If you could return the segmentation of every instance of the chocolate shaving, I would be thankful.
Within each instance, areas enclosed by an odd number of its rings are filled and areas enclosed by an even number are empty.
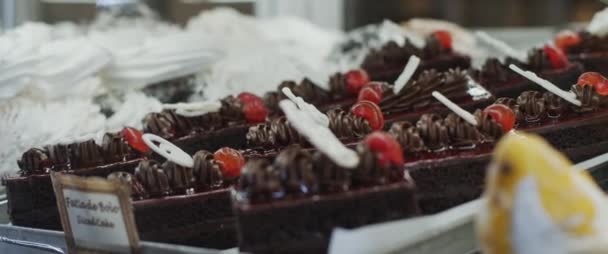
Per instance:
[[[279,177],[276,171],[272,170],[269,162],[265,160],[250,160],[245,165],[242,171],[238,187],[239,192],[241,193],[242,197],[250,201],[264,201],[282,197],[284,193]]]
[[[301,147],[297,145],[293,145],[282,151],[276,158],[274,162],[274,169],[278,171],[279,177],[287,194],[311,194],[317,192],[317,180],[312,167],[313,166],[311,154],[301,149]]]

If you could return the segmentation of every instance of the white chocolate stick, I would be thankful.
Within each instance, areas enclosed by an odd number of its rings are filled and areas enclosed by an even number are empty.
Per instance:
[[[168,160],[173,162],[181,166],[185,167],[192,168],[194,164],[193,158],[188,154],[172,143],[156,135],[152,134],[143,134],[142,138],[144,142],[148,147]]]
[[[303,110],[298,108],[295,103],[289,100],[283,100],[279,103],[279,107],[281,108],[290,124],[296,131],[306,138],[311,144],[335,163],[340,166],[346,168],[355,168],[359,163],[359,157],[356,152],[344,146],[336,136],[332,133],[330,129],[315,122],[308,113]]]
[[[577,106],[581,106],[582,104],[576,97],[574,93],[567,91],[562,90],[554,84],[547,80],[543,79],[539,77],[533,72],[529,71],[525,71],[513,64],[509,65],[510,69],[528,79],[541,86],[550,92]]]
[[[451,110],[456,114],[472,125],[477,126],[478,124],[476,117],[474,115],[463,109],[439,92],[433,90],[432,95],[434,97],[443,104]]]
[[[394,94],[398,94],[409,81],[415,72],[418,67],[420,63],[420,58],[414,55],[412,55],[409,59],[403,71],[395,82],[393,88],[393,90]]]
[[[171,104],[163,104],[163,109],[175,109],[177,114],[182,116],[191,117],[203,115],[208,113],[217,112],[221,109],[221,103],[218,101],[206,101],[204,102],[183,103]]]
[[[305,112],[317,123],[328,128],[329,124],[329,119],[326,115],[321,112],[313,105],[306,102],[300,97],[294,95],[292,91],[289,88],[285,87],[280,90],[293,102],[297,105],[299,109]]]
[[[475,33],[478,38],[490,45],[494,48],[502,52],[506,55],[514,58],[522,62],[527,62],[526,54],[523,52],[515,49],[510,46],[504,42],[497,39],[491,36],[485,32],[479,31]]]

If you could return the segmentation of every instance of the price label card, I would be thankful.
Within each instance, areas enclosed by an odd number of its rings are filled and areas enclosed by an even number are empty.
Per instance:
[[[96,177],[85,178],[56,172],[51,174],[55,194],[68,248],[70,253],[139,253],[139,239],[134,219],[130,197],[130,187],[127,183],[116,180],[112,181]]]

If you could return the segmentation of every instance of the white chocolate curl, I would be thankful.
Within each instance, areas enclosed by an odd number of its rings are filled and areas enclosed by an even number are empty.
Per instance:
[[[331,131],[328,127],[321,125],[314,121],[308,113],[303,110],[298,108],[295,103],[289,100],[282,100],[279,105],[288,120],[290,125],[303,136],[307,138],[310,143],[321,152],[327,156],[335,163],[340,166],[346,168],[355,168],[359,163],[359,156],[352,150],[343,145],[340,141]]]
[[[317,123],[325,127],[329,127],[329,119],[326,115],[321,112],[313,105],[304,101],[301,97],[295,96],[289,88],[285,87],[281,91],[293,102],[297,105],[299,109],[305,112]]]
[[[207,101],[205,102],[182,103],[172,104],[163,104],[163,109],[175,109],[177,114],[187,117],[191,117],[203,115],[209,113],[215,112],[219,112],[222,104],[218,101]]]
[[[395,82],[393,88],[393,90],[394,94],[398,94],[405,86],[409,81],[415,72],[418,67],[420,63],[420,58],[414,55],[412,55],[409,59],[407,65],[405,66],[403,71]]]
[[[541,86],[550,92],[577,106],[581,106],[582,104],[576,97],[574,93],[562,90],[554,84],[547,80],[543,79],[539,77],[533,72],[529,71],[525,71],[513,64],[509,65],[510,69],[532,81],[537,84]]]
[[[173,162],[181,166],[191,168],[194,166],[194,161],[192,157],[188,154],[172,143],[156,135],[152,134],[143,134],[142,138],[145,144],[151,149],[168,160]]]
[[[434,97],[443,104],[451,110],[456,114],[469,123],[475,126],[479,125],[474,115],[463,109],[456,104],[451,101],[446,97],[444,95],[437,91],[433,91],[432,96]]]

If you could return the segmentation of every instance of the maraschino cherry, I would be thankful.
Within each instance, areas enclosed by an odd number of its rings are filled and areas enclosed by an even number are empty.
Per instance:
[[[608,80],[604,76],[599,73],[595,72],[586,72],[581,75],[578,80],[577,83],[578,86],[584,86],[589,85],[595,88],[595,91],[599,94],[604,96],[608,95]]]
[[[554,42],[556,46],[560,49],[565,52],[569,48],[577,45],[581,42],[581,38],[578,34],[574,32],[569,30],[566,30],[561,32],[555,37]]]
[[[246,104],[254,102],[259,102],[263,104],[264,102],[261,98],[254,94],[247,92],[241,92],[237,97],[241,103]]]
[[[377,158],[380,166],[384,167],[392,165],[400,165],[404,163],[403,151],[401,146],[394,137],[385,132],[377,131],[370,134],[365,138],[364,143],[369,146],[371,150],[378,153]]]
[[[243,105],[243,113],[245,116],[246,120],[250,123],[259,123],[264,122],[268,115],[268,110],[264,104],[259,102],[253,102],[247,103]]]
[[[371,82],[369,83],[363,87],[359,93],[357,101],[367,100],[372,102],[376,104],[380,103],[383,97],[383,92],[382,83],[378,82]]]
[[[484,109],[483,112],[489,115],[496,123],[500,124],[504,132],[507,132],[514,128],[516,118],[515,113],[508,107],[502,104],[492,104]]]
[[[432,33],[432,34],[440,43],[442,47],[448,49],[452,49],[452,44],[453,44],[451,32],[444,30],[437,30]]]
[[[121,134],[122,138],[127,142],[129,146],[138,151],[142,153],[146,154],[150,152],[150,148],[146,145],[142,138],[143,134],[142,132],[134,128],[130,127],[126,127],[122,129]]]
[[[384,118],[381,110],[375,103],[368,101],[364,100],[358,102],[351,107],[351,113],[355,115],[363,118],[367,120],[372,130],[381,130],[384,126]]]
[[[565,67],[569,64],[569,60],[568,59],[563,52],[563,51],[557,48],[553,47],[549,45],[545,45],[543,48],[544,53],[546,54],[552,67],[555,69],[560,69]]]
[[[345,73],[346,89],[350,94],[357,95],[359,92],[363,87],[364,86],[370,82],[370,79],[368,74],[365,70],[361,69],[356,69],[358,70],[352,70]]]
[[[213,156],[215,161],[217,162],[224,177],[229,179],[239,177],[241,174],[241,169],[245,163],[245,159],[243,155],[238,151],[234,149],[227,147],[223,147],[215,152]]]
[[[256,95],[248,92],[241,92],[237,97],[243,105],[242,111],[244,115],[246,120],[250,123],[257,123],[264,122],[269,113],[262,99]]]

